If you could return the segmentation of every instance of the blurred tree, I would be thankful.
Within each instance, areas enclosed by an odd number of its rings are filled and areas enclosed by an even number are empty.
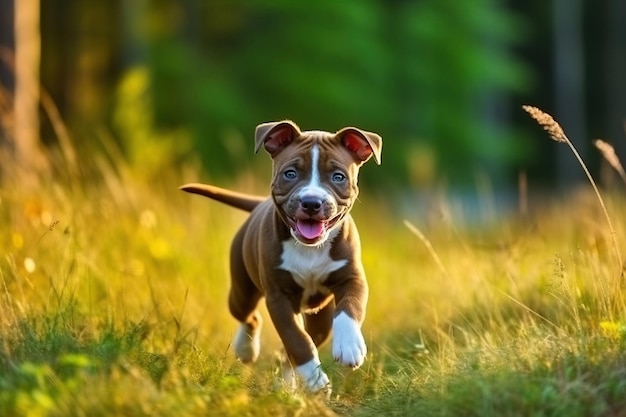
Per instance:
[[[405,179],[415,185],[430,184],[441,177],[468,183],[476,171],[486,171],[493,178],[504,178],[511,166],[533,164],[548,172],[554,169],[556,155],[549,142],[521,141],[516,127],[525,117],[518,108],[523,101],[535,104],[555,113],[575,141],[602,135],[612,140],[623,153],[623,116],[626,111],[624,60],[626,44],[622,22],[626,8],[622,0],[599,0],[595,3],[581,2],[577,10],[559,0],[548,2],[417,0],[320,1],[315,4],[276,0],[258,3],[241,0],[48,0],[41,3],[43,83],[51,92],[79,145],[90,144],[96,129],[113,121],[114,134],[134,156],[150,142],[162,147],[161,156],[175,148],[180,153],[191,138],[211,175],[229,175],[244,157],[252,165],[266,158],[249,159],[252,133],[257,122],[291,117],[304,128],[338,129],[348,123],[378,132],[385,138],[384,171],[366,170],[363,176],[372,182]],[[13,14],[14,0],[0,0],[0,42],[12,46],[3,21]],[[574,98],[556,100],[555,91],[570,91],[584,84],[584,90]],[[12,93],[12,68],[8,71],[1,72],[3,87]],[[521,59],[531,62],[537,77],[533,85]],[[119,117],[121,110],[149,112],[145,117]],[[571,57],[578,57],[580,72],[576,82]],[[47,143],[52,136],[45,122],[43,138]],[[576,44],[567,33],[573,30],[581,35]],[[592,135],[575,127],[585,125]],[[584,110],[569,111],[573,104]],[[140,120],[141,129],[131,127]]]
[[[605,76],[600,78],[604,80],[603,90],[607,92],[606,104],[607,112],[604,122],[606,126],[606,137],[613,142],[619,155],[623,156],[622,160],[626,159],[626,116],[626,70],[626,24],[626,2],[622,0],[609,0],[604,12],[607,20],[607,25],[604,62]]]
[[[12,128],[12,98],[14,87],[14,74],[13,61],[14,39],[14,28],[13,21],[14,15],[13,0],[0,0],[0,152],[13,152],[8,148],[12,145],[9,136],[9,132]]]
[[[0,88],[6,88],[7,90],[12,92],[13,88],[13,70],[10,64],[11,59],[9,57],[14,49],[14,27],[13,23],[14,11],[13,4],[14,0],[0,0],[0,84]]]
[[[583,40],[583,0],[553,0],[552,5],[553,9],[552,14],[554,21],[552,25],[553,30],[554,88],[555,105],[554,116],[570,134],[570,139],[581,155],[586,158],[589,145],[589,138],[583,136],[587,129],[585,125],[585,68]],[[567,186],[580,181],[583,175],[581,171],[576,169],[577,161],[565,152],[559,152],[557,156],[557,177],[561,186]]]
[[[39,131],[39,76],[40,54],[39,0],[21,0],[14,3],[15,21],[15,79],[14,102],[14,127],[13,138],[16,158],[19,166],[23,167],[26,173],[40,173],[49,169],[49,162],[41,150]]]
[[[399,121],[403,135],[422,147],[427,146],[434,150],[440,174],[456,181],[470,180],[477,171],[482,170],[502,179],[502,169],[524,157],[523,146],[508,125],[508,114],[510,107],[506,99],[511,93],[523,90],[528,83],[527,75],[519,62],[508,52],[518,40],[518,23],[512,15],[491,0],[477,0],[469,2],[459,2],[452,0],[424,0],[417,2],[396,1],[394,23],[389,26],[395,28],[395,62],[398,97]]]
[[[304,129],[338,130],[348,124],[378,132],[389,140],[396,131],[394,122],[395,98],[388,92],[393,84],[390,50],[386,30],[388,16],[382,4],[377,1],[343,2],[321,1],[313,7],[308,3],[274,0],[247,10],[248,15],[239,40],[238,52],[232,61],[230,71],[241,87],[241,98],[251,105],[250,115],[255,122],[289,118],[294,120]],[[385,159],[393,169],[392,145],[386,148]],[[364,179],[371,174],[365,171]]]
[[[242,1],[178,2],[162,0],[150,8],[150,65],[154,78],[156,120],[167,126],[186,125],[193,127],[197,145],[212,174],[229,173],[234,161],[251,148],[251,138],[242,143],[239,136],[224,133],[232,130],[241,131],[249,138],[256,123],[290,117],[304,128],[338,129],[348,123],[379,132],[389,140],[385,151],[386,171],[394,176],[415,170],[413,164],[431,165],[430,171],[419,168],[430,182],[439,174],[461,180],[485,164],[503,166],[521,157],[520,146],[506,126],[506,93],[523,88],[526,79],[519,63],[506,53],[516,38],[516,20],[490,0],[459,3],[453,0],[424,0],[417,2],[371,0],[358,2],[321,1],[314,4],[277,0],[253,4]]]
[[[42,58],[44,65],[42,81],[57,103],[66,122],[70,125],[75,137],[84,139],[77,146],[90,146],[94,136],[94,130],[99,129],[106,123],[112,101],[112,92],[123,69],[123,59],[121,34],[124,34],[121,16],[121,0],[45,0],[41,5],[43,39]],[[44,141],[51,141],[52,135],[44,130]]]

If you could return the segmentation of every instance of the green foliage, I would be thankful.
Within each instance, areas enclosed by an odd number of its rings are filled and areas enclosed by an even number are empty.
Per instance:
[[[521,91],[527,84],[527,77],[522,68],[511,56],[509,50],[519,39],[520,25],[512,15],[488,0],[467,2],[439,1],[408,2],[399,12],[399,32],[400,51],[397,65],[402,88],[408,90],[404,95],[404,108],[399,106],[402,118],[398,121],[411,133],[434,149],[445,175],[457,180],[474,172],[482,165],[494,167],[503,162],[511,163],[523,157],[523,146],[502,120],[506,113],[498,108],[504,92]]]
[[[405,178],[417,185],[430,185],[442,177],[464,182],[478,171],[494,172],[499,179],[508,165],[524,159],[525,149],[516,132],[505,126],[508,110],[502,103],[505,96],[528,86],[528,77],[522,65],[509,51],[520,41],[521,24],[510,11],[489,0],[462,2],[451,0],[424,0],[417,2],[384,2],[379,0],[305,3],[277,0],[259,3],[220,0],[207,3],[187,2],[185,7],[165,0],[148,9],[150,25],[143,38],[150,50],[147,66],[151,75],[150,94],[153,98],[153,122],[157,129],[188,129],[209,173],[222,176],[235,173],[234,167],[250,159],[254,127],[260,122],[290,118],[306,129],[336,130],[349,124],[380,133],[386,141],[384,173],[363,173],[370,182],[382,184],[391,179]]]
[[[151,77],[149,72],[146,68],[138,67],[127,71],[117,90],[113,120],[116,133],[123,139],[122,148],[131,165],[137,168],[141,167],[149,177],[158,176],[161,171],[180,161],[181,156],[188,152],[191,146],[189,134],[184,127],[166,129],[157,127],[154,118],[154,102],[151,91]]]

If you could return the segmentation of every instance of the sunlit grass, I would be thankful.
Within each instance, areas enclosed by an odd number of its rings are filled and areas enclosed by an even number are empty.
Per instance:
[[[354,372],[333,364],[327,348],[322,349],[322,360],[333,382],[333,393],[329,399],[300,393],[295,396],[280,389],[274,353],[281,347],[268,319],[264,329],[261,361],[250,368],[237,362],[229,345],[236,325],[226,309],[228,244],[246,214],[180,192],[177,187],[184,182],[204,180],[199,172],[162,172],[157,179],[148,179],[122,163],[114,169],[100,160],[99,177],[70,182],[45,180],[35,189],[23,188],[18,178],[7,178],[0,192],[0,246],[4,255],[0,262],[0,415],[176,415],[289,416],[358,415],[365,416],[446,415],[619,415],[626,412],[626,318],[621,275],[614,267],[614,238],[592,192],[573,193],[564,200],[541,205],[527,216],[492,220],[491,226],[470,230],[446,215],[406,216],[421,236],[405,226],[405,219],[391,203],[364,188],[354,213],[362,236],[363,258],[372,292],[363,331],[371,353],[363,367]],[[623,195],[604,196],[619,247],[624,248]],[[242,191],[261,192],[267,185],[247,178],[230,185]]]

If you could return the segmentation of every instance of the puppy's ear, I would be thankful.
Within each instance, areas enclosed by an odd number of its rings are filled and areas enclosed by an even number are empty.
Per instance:
[[[287,120],[283,121],[264,123],[257,126],[255,132],[255,154],[263,146],[269,154],[273,157],[281,151],[297,137],[300,136],[301,132],[298,126],[294,122]]]
[[[382,138],[377,134],[365,131],[352,127],[346,127],[337,132],[336,135],[340,138],[342,145],[350,151],[354,155],[356,159],[362,162],[366,162],[369,158],[373,156],[376,163],[379,165],[381,164]]]

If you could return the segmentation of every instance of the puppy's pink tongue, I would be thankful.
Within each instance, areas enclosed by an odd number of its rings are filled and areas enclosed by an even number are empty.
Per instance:
[[[307,239],[314,239],[319,237],[323,232],[323,223],[318,221],[310,220],[298,220],[296,224],[297,229],[300,234]]]

